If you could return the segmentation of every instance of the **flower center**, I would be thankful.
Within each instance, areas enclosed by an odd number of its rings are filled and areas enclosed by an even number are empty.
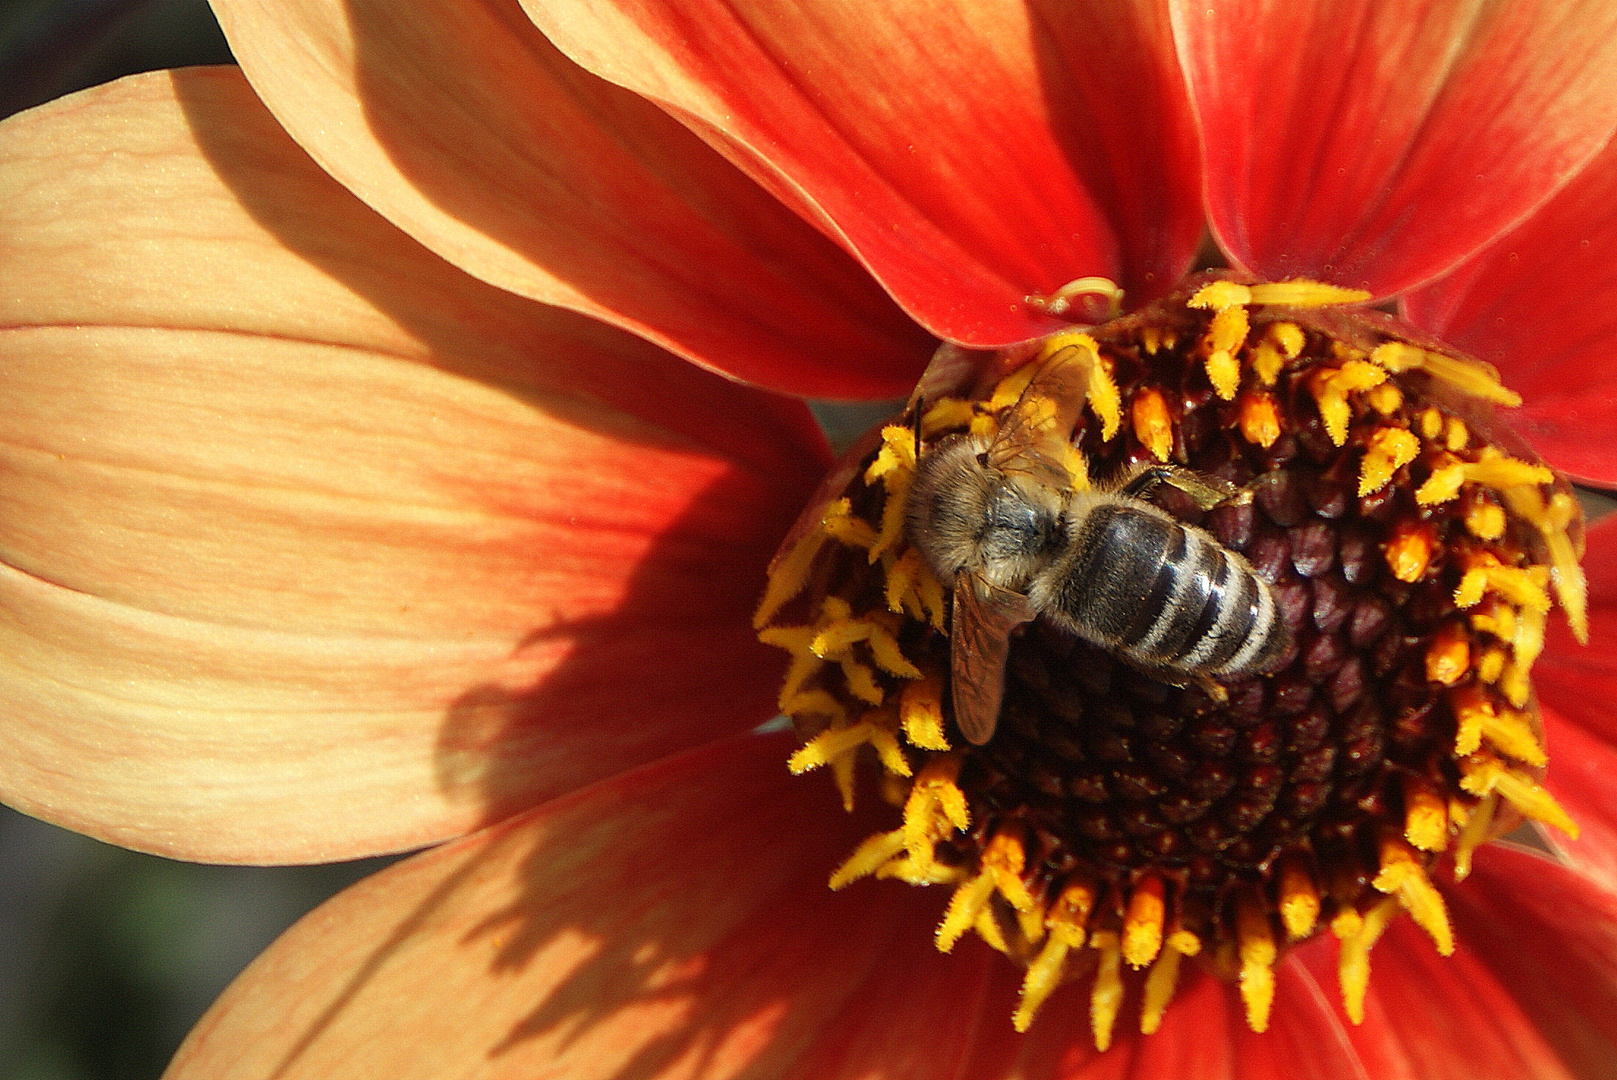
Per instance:
[[[851,451],[830,500],[811,509],[777,557],[757,620],[762,639],[792,654],[779,705],[807,741],[789,762],[795,772],[828,765],[851,808],[858,762],[874,759],[898,825],[864,842],[831,877],[833,889],[870,875],[954,890],[936,935],[943,952],[971,931],[1025,967],[1018,1030],[1064,981],[1088,981],[1096,1046],[1106,1047],[1128,987],[1138,990],[1143,1032],[1158,1027],[1187,956],[1239,982],[1251,1027],[1266,1028],[1280,951],[1327,928],[1340,940],[1340,984],[1348,1016],[1361,1020],[1372,945],[1393,916],[1406,910],[1446,955],[1453,939],[1433,873],[1442,859],[1463,879],[1476,847],[1526,817],[1572,832],[1575,826],[1538,783],[1546,758],[1529,678],[1554,594],[1580,639],[1585,627],[1579,510],[1568,484],[1518,446],[1491,420],[1492,406],[1518,403],[1488,369],[1359,304],[1366,296],[1310,282],[1246,283],[1224,274],[1199,277],[1173,296],[1119,319],[989,354],[944,347],[902,417]]]

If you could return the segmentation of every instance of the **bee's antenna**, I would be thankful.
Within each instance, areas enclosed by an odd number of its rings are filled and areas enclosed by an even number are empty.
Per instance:
[[[914,456],[918,462],[921,454],[922,435],[921,430],[924,409],[924,398],[917,398],[912,417],[912,427],[914,439]]]

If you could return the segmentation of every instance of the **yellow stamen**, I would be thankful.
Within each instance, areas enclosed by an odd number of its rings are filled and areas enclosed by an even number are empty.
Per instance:
[[[1063,331],[1047,338],[1038,353],[1038,364],[1031,364],[1022,369],[1028,375],[1020,381],[1023,389],[1039,365],[1065,349],[1076,349],[1086,372],[1086,399],[1091,410],[1102,422],[1102,439],[1109,442],[1116,434],[1121,424],[1122,410],[1120,393],[1094,338],[1080,331]],[[998,408],[1009,407],[1020,395],[1021,389],[1002,406],[997,405],[1001,390],[997,388],[991,406]]]
[[[916,466],[913,431],[901,425],[887,425],[881,430],[882,446],[864,475],[867,484],[882,483],[886,492],[878,535],[868,554],[868,561],[873,564],[886,552],[896,548],[903,536],[906,498]]]
[[[1404,782],[1405,823],[1404,838],[1415,848],[1423,851],[1434,852],[1443,850],[1448,843],[1449,823],[1446,801],[1425,781],[1409,776]]]
[[[1463,881],[1470,874],[1475,850],[1489,839],[1498,801],[1497,796],[1491,794],[1481,800],[1470,813],[1461,829],[1456,845],[1454,868],[1454,879],[1457,883]]]
[[[1478,797],[1496,793],[1526,817],[1558,829],[1573,839],[1578,837],[1579,829],[1571,817],[1547,791],[1532,778],[1509,768],[1500,759],[1479,754],[1461,761],[1460,787]]]
[[[1217,312],[1252,303],[1253,295],[1250,287],[1232,281],[1220,280],[1209,283],[1198,290],[1187,302],[1188,307],[1200,309],[1209,309]]]
[[[900,720],[907,739],[912,745],[924,750],[946,751],[951,748],[945,736],[942,696],[942,678],[937,675],[930,675],[918,681],[907,684],[900,693],[899,710]]]
[[[1300,940],[1311,934],[1317,925],[1321,906],[1318,884],[1303,863],[1297,860],[1282,863],[1278,889],[1278,906],[1282,924],[1291,940]]]
[[[1394,383],[1388,382],[1376,386],[1366,393],[1366,401],[1375,411],[1385,417],[1391,416],[1403,405],[1403,393]]]
[[[1166,904],[1164,883],[1160,877],[1153,875],[1144,878],[1135,885],[1130,895],[1122,930],[1121,944],[1124,960],[1133,968],[1143,967],[1155,959],[1162,945]]]
[[[1216,394],[1223,400],[1233,400],[1240,383],[1240,367],[1234,353],[1245,343],[1249,329],[1249,319],[1245,307],[1236,306],[1219,310],[1211,320],[1205,343],[1207,351],[1205,369]]]
[[[1349,360],[1336,369],[1319,369],[1308,377],[1308,386],[1319,410],[1327,434],[1336,446],[1344,446],[1351,417],[1349,394],[1368,390],[1386,380],[1387,374],[1385,370],[1364,360]]]
[[[1140,1030],[1144,1034],[1153,1034],[1159,1029],[1167,1007],[1171,1001],[1176,985],[1182,954],[1169,941],[1150,968],[1143,987]]]
[[[1025,867],[1025,849],[1019,837],[1010,832],[1000,832],[989,842],[982,857],[982,864],[986,872],[992,875],[996,890],[1011,906],[1019,911],[1030,910],[1035,904],[1021,876]]]
[[[1472,607],[1482,599],[1485,591],[1493,592],[1519,608],[1540,613],[1547,613],[1551,603],[1546,587],[1548,572],[1541,566],[1519,567],[1500,566],[1483,560],[1475,563],[1467,569],[1454,593],[1454,600],[1457,607],[1464,609]]]
[[[1332,928],[1341,941],[1338,974],[1344,1009],[1350,1021],[1357,1025],[1364,1021],[1364,1006],[1370,973],[1369,952],[1399,909],[1396,899],[1390,898],[1377,904],[1361,916],[1355,911],[1353,919],[1340,919],[1341,927],[1334,920]]]
[[[784,606],[799,595],[806,586],[810,570],[828,535],[822,528],[809,528],[801,535],[786,552],[775,559],[770,566],[764,594],[753,616],[753,629],[763,629]]]
[[[995,890],[994,876],[989,872],[983,872],[959,885],[952,895],[944,916],[936,932],[936,945],[940,952],[949,953],[966,931],[971,929],[987,906]]]
[[[1464,422],[1458,417],[1450,416],[1447,421],[1444,440],[1447,448],[1451,451],[1457,451],[1463,449],[1469,441],[1469,432]]]
[[[1581,644],[1588,644],[1587,600],[1587,585],[1571,530],[1581,519],[1581,511],[1575,499],[1565,491],[1554,491],[1546,503],[1537,488],[1522,486],[1505,491],[1505,497],[1512,511],[1534,523],[1543,537],[1550,560],[1551,580],[1575,638]]]
[[[1429,441],[1436,440],[1444,428],[1444,415],[1435,407],[1429,406],[1420,413],[1419,422],[1422,436]]]
[[[1108,931],[1094,934],[1090,943],[1099,953],[1099,960],[1091,993],[1090,1014],[1096,1049],[1103,1052],[1110,1046],[1116,1021],[1124,995],[1124,987],[1121,975],[1121,949],[1117,933]]]
[[[832,503],[827,509],[822,525],[825,532],[848,547],[856,547],[868,550],[877,543],[877,532],[865,519],[854,514],[846,497]]]
[[[1466,511],[1465,524],[1468,532],[1479,539],[1488,540],[1496,540],[1504,535],[1507,522],[1504,509],[1494,503],[1478,500]]]
[[[1173,443],[1172,421],[1167,404],[1161,391],[1155,388],[1148,388],[1137,393],[1131,407],[1131,417],[1133,430],[1137,439],[1159,462],[1167,462]]]
[[[1419,370],[1473,397],[1512,407],[1520,405],[1520,396],[1502,386],[1494,369],[1477,361],[1449,356],[1402,342],[1388,341],[1371,352],[1371,360],[1394,373]]]
[[[904,840],[902,829],[876,834],[867,838],[855,850],[833,873],[829,880],[829,889],[838,890],[853,882],[876,873],[878,869],[904,851]]]
[[[1379,429],[1371,435],[1362,461],[1358,493],[1361,497],[1380,490],[1388,484],[1399,469],[1415,459],[1420,449],[1419,441],[1411,432],[1402,428],[1387,427]]]
[[[1275,991],[1274,965],[1277,957],[1277,948],[1266,905],[1255,901],[1239,903],[1238,908],[1238,924],[1241,996],[1245,1005],[1248,1025],[1255,1032],[1262,1033],[1267,1029]]]
[[[1380,871],[1370,884],[1379,891],[1394,896],[1417,924],[1431,937],[1440,955],[1450,956],[1454,948],[1453,934],[1442,897],[1425,873],[1412,847],[1400,837],[1388,834],[1380,843]]]
[[[1284,305],[1298,307],[1315,307],[1366,303],[1372,298],[1372,294],[1364,290],[1347,288],[1305,279],[1254,284],[1250,288],[1250,303]]]

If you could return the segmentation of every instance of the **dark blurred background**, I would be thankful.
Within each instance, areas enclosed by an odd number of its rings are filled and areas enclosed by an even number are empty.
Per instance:
[[[303,868],[201,867],[123,851],[0,808],[0,1080],[155,1080],[191,1026],[240,969],[304,912],[386,861]],[[130,73],[177,66],[231,62],[230,52],[204,0],[0,0],[0,116]]]

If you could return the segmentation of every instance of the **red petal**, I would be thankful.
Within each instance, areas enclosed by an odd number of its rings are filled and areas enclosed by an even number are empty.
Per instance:
[[[782,4],[766,0],[525,0],[530,16],[555,42],[588,69],[665,105],[768,186],[840,237],[917,320],[938,335],[962,344],[997,345],[1029,337],[1050,327],[1020,302],[1088,274],[1114,277],[1139,301],[1167,291],[1187,266],[1200,230],[1195,148],[1160,0],[1077,0],[1029,5],[1019,0],[940,4],[927,0],[890,0],[873,6],[823,2]]]
[[[1495,847],[1479,852],[1474,875],[1461,887],[1450,891],[1451,916],[1464,953],[1475,956],[1510,997],[1539,1037],[1550,1045],[1574,1077],[1609,1077],[1617,1057],[1617,892],[1600,888],[1578,875],[1530,853]],[[1550,1076],[1528,1068],[1511,1076]],[[1514,1009],[1502,1015],[1508,1033]]]
[[[1610,342],[1617,333],[1617,247],[1617,141],[1613,141],[1574,181],[1524,223],[1450,275],[1403,298],[1407,317],[1467,352],[1494,363],[1525,400],[1517,425],[1552,464],[1569,474],[1607,486],[1617,486],[1617,365],[1612,362]]]
[[[265,861],[333,858],[424,844],[717,735],[746,729],[772,714],[780,654],[757,644],[748,625],[768,557],[825,463],[823,444],[803,407],[703,372],[620,330],[492,288],[448,266],[368,210],[311,163],[272,121],[235,69],[200,69],[131,79],[13,119],[0,134],[0,264],[29,267],[0,290],[0,472],[0,647],[10,659],[0,679],[0,790],[26,810],[124,844],[194,858]]]
[[[944,892],[866,881],[836,895],[826,889],[826,875],[871,826],[869,815],[845,816],[824,778],[792,779],[783,767],[791,739],[749,737],[697,751],[579,793],[496,829],[413,858],[359,884],[305,918],[255,962],[213,1008],[177,1056],[168,1080],[369,1075],[397,1080],[543,1076],[554,1078],[697,1076],[835,1080],[949,1077],[973,1030],[988,951],[941,957],[931,944],[930,924],[940,915]]]
[[[220,0],[217,9],[236,58],[273,113],[324,168],[398,226],[463,269],[506,289],[602,318],[712,368],[780,391],[829,397],[892,397],[908,391],[932,347],[850,258],[656,108],[577,69],[540,36],[511,0],[429,0],[403,5],[382,0]]]
[[[1216,238],[1236,263],[1269,278],[1306,276],[1392,295],[1433,278],[1515,225],[1563,184],[1597,151],[1617,124],[1617,9],[1607,0],[1524,0],[1506,5],[1476,0],[1237,0],[1213,5],[1201,0],[1172,0],[1175,32],[1200,121],[1206,163],[1208,211]]]

